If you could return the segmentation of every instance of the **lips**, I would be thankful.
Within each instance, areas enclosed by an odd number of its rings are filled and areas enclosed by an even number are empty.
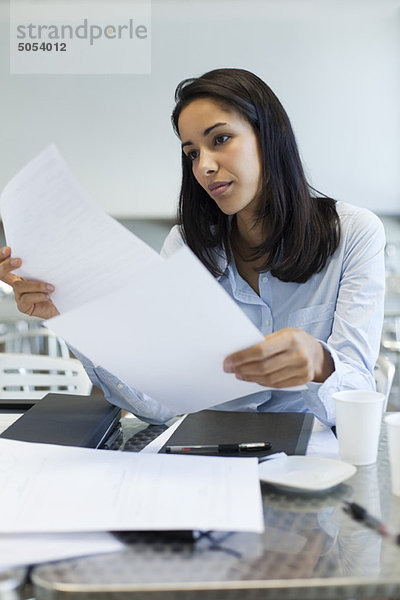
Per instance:
[[[215,182],[209,185],[208,188],[210,192],[213,196],[218,196],[222,194],[231,186],[232,182],[226,181],[218,181],[220,182]]]

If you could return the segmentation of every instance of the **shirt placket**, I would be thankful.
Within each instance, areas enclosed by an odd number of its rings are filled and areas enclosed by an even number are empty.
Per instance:
[[[271,276],[266,273],[261,273],[259,276],[259,286],[261,305],[261,331],[264,336],[272,333],[274,324],[273,323],[273,319],[272,312],[270,308],[271,304]]]

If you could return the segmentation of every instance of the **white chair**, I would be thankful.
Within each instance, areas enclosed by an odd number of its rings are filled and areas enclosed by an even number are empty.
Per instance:
[[[27,328],[20,330],[9,331],[0,336],[0,351],[7,353],[14,353],[43,355],[67,358],[71,357],[69,348],[64,340],[56,336],[56,334],[44,327],[37,326],[33,328]]]
[[[395,366],[384,354],[380,354],[377,360],[376,364],[374,368],[374,374],[376,385],[376,390],[384,394],[385,396],[385,400],[383,410],[386,410],[390,393],[395,372]]]
[[[15,399],[40,399],[49,392],[85,395],[90,395],[92,384],[81,363],[77,359],[56,357],[44,355],[9,353],[0,353],[0,398]]]

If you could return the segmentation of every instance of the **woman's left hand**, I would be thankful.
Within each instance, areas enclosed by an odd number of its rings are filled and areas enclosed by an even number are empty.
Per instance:
[[[301,385],[310,381],[319,382],[325,381],[334,370],[334,365],[332,357],[318,340],[302,330],[291,328],[286,328],[266,336],[263,342],[231,355],[224,360],[224,371],[234,373],[237,378],[247,381],[255,382],[263,386],[280,388]]]

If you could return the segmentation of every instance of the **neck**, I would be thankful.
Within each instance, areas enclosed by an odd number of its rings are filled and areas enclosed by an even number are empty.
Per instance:
[[[250,217],[246,215],[238,215],[236,217],[236,238],[239,247],[245,252],[261,244],[264,238],[262,224],[254,225],[254,217]]]

